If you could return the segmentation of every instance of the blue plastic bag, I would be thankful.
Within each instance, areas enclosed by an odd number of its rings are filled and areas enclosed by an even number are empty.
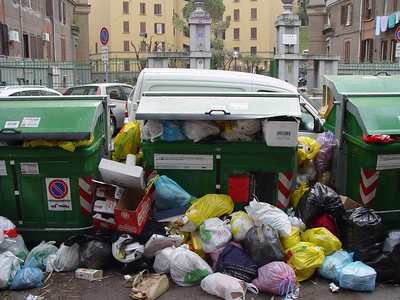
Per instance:
[[[332,280],[336,282],[339,282],[341,270],[347,265],[353,262],[353,253],[349,253],[345,251],[336,250],[332,255],[326,256],[323,263],[321,267],[317,269],[318,274],[325,278]]]
[[[166,141],[175,141],[188,140],[188,139],[182,132],[180,126],[180,122],[178,121],[169,121],[167,120],[163,122],[163,139]]]
[[[192,196],[179,186],[176,182],[164,175],[162,175],[154,183],[156,188],[155,207],[155,211],[157,212],[180,207],[190,204],[197,197]]]
[[[377,274],[375,270],[367,265],[360,261],[356,261],[345,266],[342,270],[340,274],[339,286],[342,288],[348,289],[356,291],[373,291],[375,287],[376,278]]]
[[[43,274],[42,270],[36,267],[31,267],[23,266],[22,269],[18,270],[13,279],[10,285],[10,290],[21,290],[33,288],[38,287],[42,285],[43,275]]]

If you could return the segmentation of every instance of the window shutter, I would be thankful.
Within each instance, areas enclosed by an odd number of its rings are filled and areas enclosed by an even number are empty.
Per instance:
[[[346,7],[347,6],[343,5],[341,7],[341,14],[340,23],[341,25],[345,25],[346,21]]]

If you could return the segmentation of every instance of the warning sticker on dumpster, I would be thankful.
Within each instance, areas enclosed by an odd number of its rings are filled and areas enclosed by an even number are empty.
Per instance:
[[[6,164],[4,160],[0,160],[0,176],[5,176],[7,175]]]
[[[38,163],[20,163],[21,170],[21,174],[39,174],[39,168]]]
[[[68,211],[72,210],[72,206],[70,192],[70,185],[69,178],[46,178],[46,185],[48,204],[48,209],[52,211]]]
[[[202,170],[213,170],[213,155],[202,155],[180,154],[154,154],[154,163],[155,169],[181,169]]]
[[[21,124],[21,127],[38,127],[41,119],[40,117],[24,117]]]
[[[19,123],[21,122],[18,121],[6,121],[4,128],[17,128],[19,127]]]
[[[395,169],[400,168],[400,154],[389,154],[387,155],[378,155],[377,161],[377,165],[376,170],[380,170]]]

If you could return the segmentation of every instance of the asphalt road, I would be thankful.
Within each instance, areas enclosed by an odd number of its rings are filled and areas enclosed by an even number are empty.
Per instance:
[[[41,287],[29,290],[5,292],[0,292],[0,299],[9,300],[27,300],[29,295],[40,296],[42,300],[63,300],[76,299],[89,300],[132,299],[129,295],[131,289],[123,286],[124,278],[122,274],[111,269],[104,271],[102,280],[92,282],[74,278],[74,272],[54,273],[50,276],[46,273],[48,279]],[[349,300],[369,300],[383,299],[400,300],[400,285],[386,284],[377,283],[374,292],[357,292],[341,289],[337,292],[333,293],[328,286],[330,282],[314,274],[310,279],[300,283],[300,295],[298,299],[317,300],[340,300],[344,299]],[[204,299],[220,299],[203,291],[200,286],[184,287],[178,286],[170,279],[170,289],[158,299],[163,300]],[[262,292],[257,295],[247,292],[246,299],[254,299],[258,300],[265,299],[283,299],[283,296],[276,296]]]

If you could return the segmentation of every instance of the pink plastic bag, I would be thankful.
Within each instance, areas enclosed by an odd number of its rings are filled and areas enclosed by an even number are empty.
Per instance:
[[[263,266],[258,269],[258,277],[251,282],[259,289],[259,290],[273,294],[278,295],[283,295],[290,294],[293,290],[295,286],[296,282],[296,276],[293,270],[290,266],[283,262],[279,261],[275,261],[267,264]]]

